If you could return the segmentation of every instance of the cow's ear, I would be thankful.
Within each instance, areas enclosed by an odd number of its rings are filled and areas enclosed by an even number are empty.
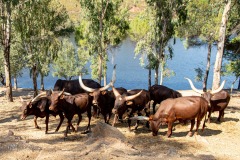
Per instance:
[[[105,90],[100,93],[103,95],[107,94],[107,91]]]
[[[134,103],[131,101],[127,101],[126,104],[128,105],[132,105]]]

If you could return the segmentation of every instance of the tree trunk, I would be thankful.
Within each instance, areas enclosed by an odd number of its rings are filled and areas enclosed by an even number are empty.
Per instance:
[[[18,87],[17,86],[17,78],[18,77],[14,76],[14,88],[16,91]]]
[[[10,7],[11,3],[9,2],[4,2],[7,4],[3,4],[2,0],[1,3],[1,17],[3,17],[5,18],[3,22],[2,23],[2,43],[4,50],[4,66],[5,70],[6,86],[6,98],[7,98],[9,102],[13,102],[12,91],[11,77],[10,66],[10,51],[11,33],[11,21],[10,23],[11,17],[11,9]],[[5,10],[5,6],[6,8],[6,13]]]
[[[151,85],[151,67],[149,67],[148,70],[148,91],[150,89]]]
[[[155,83],[157,86],[158,82],[158,77],[159,69],[159,65],[157,65],[155,69]]]
[[[240,90],[240,78],[239,76],[239,81],[237,89]]]
[[[207,63],[206,70],[203,82],[203,91],[206,92],[207,90],[207,83],[210,67],[211,52],[212,44],[210,43],[208,43],[208,50],[207,59]]]
[[[41,74],[41,90],[44,91],[45,90],[44,85],[44,76],[45,75]]]
[[[219,37],[217,51],[218,49],[217,53],[214,67],[213,82],[212,90],[219,88],[220,84],[220,78],[222,62],[223,50],[224,52],[225,35],[227,24],[229,11],[230,11],[231,4],[231,0],[228,0],[225,6],[222,17],[222,20],[219,32]]]
[[[162,59],[161,67],[160,80],[159,84],[162,85],[163,83],[163,75],[164,67],[164,63]]]
[[[102,71],[102,63],[103,59],[101,55],[99,55],[99,60],[98,73],[98,83],[101,85]]]
[[[34,93],[34,97],[38,95],[37,84],[37,68],[35,64],[32,68],[32,77],[33,83]]]

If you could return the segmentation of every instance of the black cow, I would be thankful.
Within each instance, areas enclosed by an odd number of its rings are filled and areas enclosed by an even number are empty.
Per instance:
[[[113,123],[113,127],[116,121],[116,115],[118,115],[121,117],[125,112],[129,110],[129,112],[127,116],[128,122],[128,126],[130,131],[131,119],[128,118],[132,116],[133,116],[134,113],[137,113],[138,115],[142,115],[142,111],[144,111],[146,116],[149,116],[150,112],[150,95],[148,91],[139,89],[131,90],[121,95],[113,86],[113,92],[116,98],[112,111],[115,115],[115,117]],[[135,126],[135,130],[137,129],[139,122],[138,120]]]
[[[151,100],[153,100],[153,113],[155,113],[155,108],[156,104],[160,104],[163,100],[165,100],[169,98],[175,98],[182,97],[181,93],[179,93],[179,92],[162,85],[154,85],[150,87],[149,92],[150,92]]]
[[[88,122],[87,131],[90,131],[91,111],[92,101],[91,96],[90,96],[86,93],[82,93],[69,96],[62,94],[65,92],[63,91],[59,93],[53,92],[51,95],[51,104],[49,108],[51,110],[56,112],[60,111],[64,112],[64,114],[68,121],[68,126],[67,124],[66,130],[64,134],[64,138],[68,137],[67,136],[68,130],[71,126],[74,132],[76,132],[80,122],[81,122],[82,118],[82,113],[87,112],[88,119],[89,121]],[[73,117],[76,114],[78,114],[79,119],[77,123],[76,130],[73,126],[71,122]]]
[[[46,117],[45,121],[46,125],[46,129],[45,132],[47,135],[48,130],[49,116],[50,114],[56,117],[58,114],[60,117],[60,121],[55,131],[57,132],[59,129],[64,119],[62,112],[54,112],[49,110],[50,102],[51,104],[49,97],[45,92],[43,92],[30,101],[28,102],[24,101],[21,97],[22,104],[21,108],[22,112],[21,119],[23,120],[29,115],[34,115],[34,120],[35,128],[40,129],[42,128],[37,125],[37,119],[38,117],[42,118]]]
[[[76,94],[81,93],[85,93],[86,91],[80,87],[79,82],[79,80],[78,79],[72,80],[64,80],[58,79],[55,84],[53,90],[56,91],[62,91],[64,88],[64,91],[69,93],[73,95]],[[101,88],[101,85],[93,80],[89,79],[83,79],[83,83],[87,86],[93,88]]]

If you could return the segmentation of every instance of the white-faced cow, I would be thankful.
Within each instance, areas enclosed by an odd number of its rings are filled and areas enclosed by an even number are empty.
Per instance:
[[[195,134],[198,134],[198,130],[200,123],[204,116],[206,120],[206,114],[208,110],[208,103],[204,98],[197,96],[188,96],[186,97],[181,97],[173,99],[171,98],[167,99],[163,101],[162,102],[158,108],[157,112],[149,117],[133,117],[132,119],[144,120],[148,120],[149,121],[153,136],[157,136],[160,125],[163,125],[167,124],[168,126],[168,130],[167,135],[169,138],[172,134],[173,123],[178,120],[181,121],[185,121],[189,120],[191,121],[191,125],[190,130],[188,134],[188,136],[192,136],[192,131],[195,124],[195,119],[197,119],[197,122]],[[203,125],[202,131],[204,129],[205,123],[205,119]]]
[[[196,89],[192,82],[189,78],[184,78],[188,80],[193,91],[197,92],[197,93],[201,94],[201,96],[207,100],[210,105],[209,108],[208,113],[209,111],[208,118],[208,122],[210,122],[211,114],[211,113],[215,111],[219,111],[219,115],[217,121],[219,121],[220,123],[221,118],[225,117],[224,116],[224,111],[226,107],[227,107],[230,100],[230,96],[228,92],[224,90],[222,90],[224,86],[225,82],[224,80],[221,85],[218,89],[217,89],[213,91],[204,92],[200,90]]]

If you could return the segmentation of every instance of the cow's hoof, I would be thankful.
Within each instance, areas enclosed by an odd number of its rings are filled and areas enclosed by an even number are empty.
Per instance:
[[[37,126],[34,128],[39,129],[41,130],[41,127]]]

